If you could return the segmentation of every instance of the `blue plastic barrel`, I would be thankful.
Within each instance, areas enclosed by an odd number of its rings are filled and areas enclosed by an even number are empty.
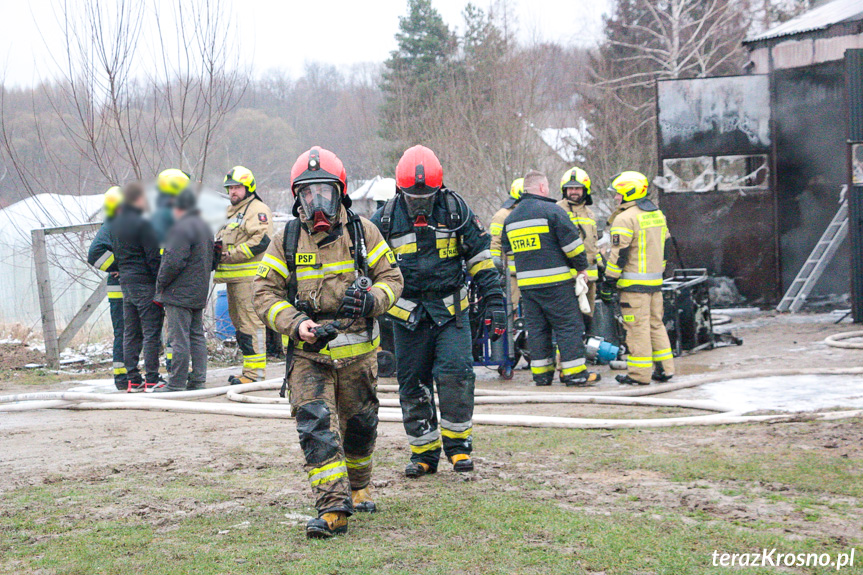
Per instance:
[[[236,334],[235,329],[230,319],[228,308],[227,290],[221,290],[218,293],[215,305],[215,332],[217,337],[223,341],[230,338],[235,338]]]

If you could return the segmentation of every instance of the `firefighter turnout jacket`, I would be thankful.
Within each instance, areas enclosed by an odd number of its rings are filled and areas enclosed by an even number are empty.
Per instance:
[[[222,242],[224,255],[214,275],[214,282],[219,283],[230,283],[251,282],[254,278],[260,261],[271,242],[273,235],[272,213],[268,206],[255,194],[251,194],[238,204],[229,206],[226,218],[228,222],[217,232],[215,240]]]
[[[270,244],[258,267],[255,282],[255,306],[257,314],[272,329],[293,339],[296,345],[295,354],[320,363],[345,365],[352,360],[376,351],[380,338],[377,322],[370,318],[359,318],[319,352],[304,350],[305,343],[299,338],[299,325],[308,318],[320,323],[334,319],[347,289],[357,278],[351,238],[346,228],[347,212],[342,206],[338,220],[339,224],[332,231],[310,234],[304,222],[301,226],[293,265],[289,267],[285,259],[284,232],[280,232]],[[403,280],[393,254],[377,228],[364,218],[360,218],[367,248],[366,260],[372,282],[371,292],[375,301],[372,315],[376,317],[386,312],[402,294]],[[292,267],[297,284],[296,301],[288,301],[288,289]]]
[[[568,214],[570,219],[578,230],[585,247],[585,253],[588,263],[587,276],[589,281],[597,281],[598,277],[598,269],[597,267],[599,255],[597,246],[598,238],[597,227],[593,212],[587,204],[574,204],[565,198],[557,202],[557,205],[564,209]]]
[[[119,271],[113,252],[113,242],[111,228],[113,218],[106,218],[102,225],[97,232],[92,242],[88,251],[88,263],[92,266],[101,271],[108,273],[107,284],[107,296],[109,300],[114,299],[118,299],[122,300],[123,294],[120,285],[119,277],[115,277],[114,273]]]
[[[511,214],[505,219],[501,249],[505,252],[513,252],[518,286],[521,291],[574,282],[573,269],[576,273],[588,269],[585,246],[575,226],[566,213],[551,198],[525,193]]]
[[[429,223],[438,229],[427,226],[417,227],[409,217],[401,194],[389,201],[395,202],[389,216],[387,206],[380,209],[372,216],[372,222],[385,233],[404,277],[404,292],[388,312],[396,321],[413,328],[422,319],[424,309],[438,326],[444,325],[468,308],[468,292],[465,282],[465,270],[470,274],[482,300],[502,296],[499,275],[494,265],[490,249],[490,237],[470,208],[462,204],[461,222],[465,225],[456,232],[448,223],[447,189],[437,193]],[[384,217],[392,217],[388,224],[383,221]]]
[[[618,290],[645,293],[661,291],[666,264],[667,242],[671,239],[665,216],[660,209],[647,198],[621,204],[608,220],[610,228],[611,247],[605,273],[607,279],[616,280]]]

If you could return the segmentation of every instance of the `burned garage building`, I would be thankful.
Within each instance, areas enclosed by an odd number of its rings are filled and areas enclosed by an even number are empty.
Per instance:
[[[863,114],[855,83],[861,77],[859,53],[863,53],[863,3],[858,0],[834,0],[743,42],[751,57],[744,76],[661,81],[657,85],[659,168],[662,204],[687,266],[704,266],[713,274],[731,277],[750,303],[776,304],[789,287],[839,209],[850,183],[849,140],[854,140],[854,117]],[[845,240],[809,295],[813,298],[836,300],[851,292],[851,242]]]

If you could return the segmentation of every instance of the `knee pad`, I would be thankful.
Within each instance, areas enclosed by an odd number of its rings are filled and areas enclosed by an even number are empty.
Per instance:
[[[368,450],[369,446],[374,442],[377,436],[378,415],[374,409],[356,414],[347,421],[343,446],[346,453],[361,454]]]
[[[236,340],[239,348],[240,348],[242,355],[246,356],[251,355],[255,355],[253,336],[236,330]]]
[[[339,451],[339,440],[337,434],[330,430],[331,413],[329,408],[324,401],[318,400],[303,405],[297,408],[296,419],[300,442],[307,464],[318,465],[336,456]]]

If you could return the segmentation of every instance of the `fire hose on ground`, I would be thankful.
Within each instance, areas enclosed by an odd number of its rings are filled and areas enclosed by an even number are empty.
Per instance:
[[[476,389],[476,405],[549,404],[581,404],[644,407],[678,408],[712,412],[704,415],[635,419],[604,419],[515,414],[474,414],[474,424],[520,427],[586,429],[651,428],[695,425],[721,425],[741,423],[813,420],[832,420],[863,416],[863,410],[754,415],[709,401],[645,397],[732,379],[723,374],[712,374],[677,382],[633,388],[562,393],[513,390]],[[288,401],[277,397],[252,396],[247,393],[276,390],[282,386],[281,378],[260,382],[192,391],[166,393],[157,395],[102,393],[72,390],[68,391],[25,393],[0,396],[0,412],[17,412],[43,409],[108,410],[125,409],[223,415],[260,418],[291,419],[291,410]],[[863,368],[809,368],[805,369],[756,370],[735,374],[734,379],[803,375],[862,375]],[[397,398],[381,398],[380,422],[402,422],[402,417]],[[397,385],[382,385],[377,388],[382,393],[398,392]],[[224,396],[232,403],[191,401]]]
[[[824,343],[829,346],[838,348],[849,349],[863,349],[863,342],[847,342],[842,340],[857,338],[863,338],[863,331],[852,331],[832,335],[825,338]]]

